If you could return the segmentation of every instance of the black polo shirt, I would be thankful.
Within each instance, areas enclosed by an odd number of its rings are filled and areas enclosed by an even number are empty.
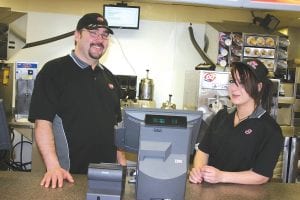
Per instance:
[[[73,173],[86,173],[88,168],[88,163],[111,162],[115,162],[116,158],[116,148],[114,144],[114,125],[121,120],[120,103],[120,89],[113,74],[103,66],[99,65],[93,70],[90,66],[78,59],[72,51],[72,54],[47,62],[37,76],[31,101],[29,119],[32,123],[37,119],[47,120],[53,122],[53,127],[56,145],[56,149],[61,166]]]
[[[259,106],[253,114],[247,119],[241,122],[234,128],[234,116],[236,111],[229,112],[224,109],[218,112],[216,116],[213,119],[204,137],[199,146],[199,149],[209,155],[208,165],[213,166],[223,171],[238,172],[252,169],[255,172],[267,177],[272,177],[273,170],[278,160],[279,155],[283,147],[283,138],[280,127],[270,115],[266,113],[266,111]]]

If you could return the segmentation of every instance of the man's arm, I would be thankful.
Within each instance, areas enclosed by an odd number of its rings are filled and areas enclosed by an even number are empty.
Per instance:
[[[56,188],[56,186],[61,187],[63,186],[63,180],[66,179],[70,182],[75,182],[70,174],[70,173],[62,168],[61,167],[59,163],[55,148],[55,144],[52,127],[52,123],[46,120],[36,120],[35,123],[35,139],[40,152],[45,163],[47,172],[45,174],[40,184],[46,187],[49,187],[51,182],[51,184],[52,188]]]

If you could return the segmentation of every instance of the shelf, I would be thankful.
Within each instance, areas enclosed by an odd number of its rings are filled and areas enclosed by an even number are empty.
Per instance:
[[[294,104],[295,102],[295,97],[278,97],[278,103],[281,104]]]
[[[280,126],[280,127],[282,131],[283,136],[286,137],[290,137],[294,136],[295,128],[294,126]]]

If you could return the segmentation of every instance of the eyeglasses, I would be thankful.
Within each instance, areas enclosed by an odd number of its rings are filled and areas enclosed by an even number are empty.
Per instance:
[[[101,33],[95,30],[94,30],[82,29],[86,31],[87,31],[92,38],[97,38],[99,37],[103,39],[104,40],[108,40],[109,38],[109,33],[105,32]]]

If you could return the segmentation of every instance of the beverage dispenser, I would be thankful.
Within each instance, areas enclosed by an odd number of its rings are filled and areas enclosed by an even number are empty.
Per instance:
[[[38,64],[37,63],[29,62],[17,62],[16,65],[16,88],[15,109],[15,119],[18,120],[23,119],[27,119],[29,112],[29,108],[32,94],[34,86],[34,81],[36,77]]]

